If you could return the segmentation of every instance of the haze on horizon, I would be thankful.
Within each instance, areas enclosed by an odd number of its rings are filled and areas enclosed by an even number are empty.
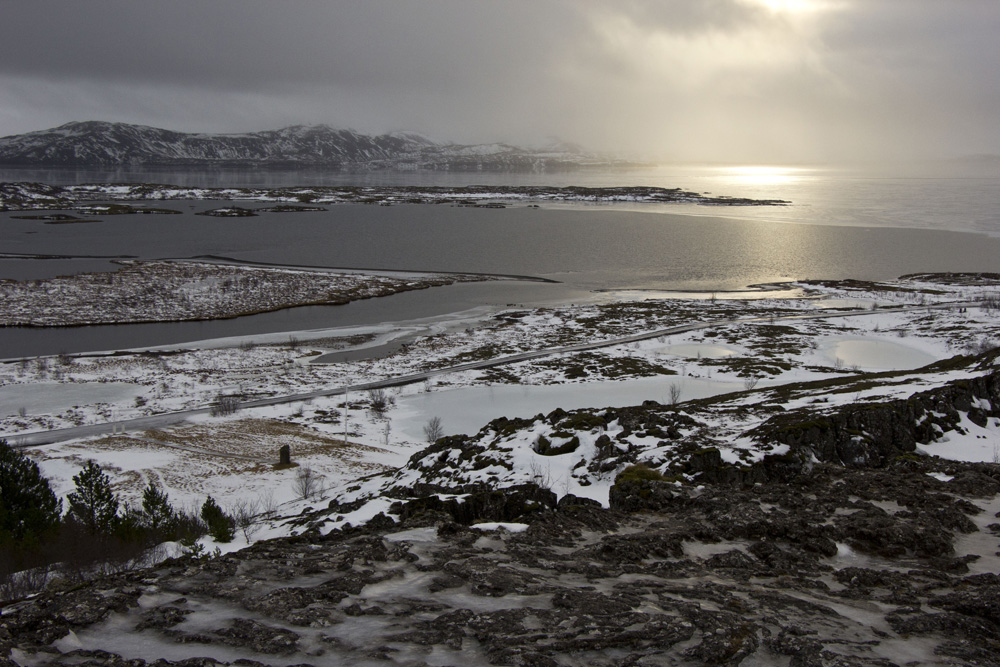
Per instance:
[[[122,121],[193,132],[242,132],[318,123],[370,133],[412,129],[440,141],[540,145],[556,138],[600,150],[648,159],[766,163],[907,160],[1000,152],[1000,48],[1000,4],[993,0],[547,0],[297,1],[228,0],[139,3],[128,0],[5,2],[0,41],[0,136],[44,129],[75,120]]]

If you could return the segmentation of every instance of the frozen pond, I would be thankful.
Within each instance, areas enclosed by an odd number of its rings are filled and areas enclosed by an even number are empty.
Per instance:
[[[59,413],[70,407],[91,405],[104,402],[126,401],[140,394],[140,386],[128,383],[44,383],[0,386],[0,416],[15,416],[23,408],[27,414],[50,413]]]
[[[869,310],[878,303],[871,299],[857,299],[835,298],[823,298],[812,301],[817,307],[825,309],[849,309],[851,308]]]
[[[641,404],[646,399],[668,404],[671,384],[680,385],[682,401],[746,390],[742,383],[717,381],[679,376],[664,376],[624,381],[607,381],[562,385],[502,385],[433,391],[402,397],[397,402],[399,411],[396,415],[403,433],[417,440],[423,440],[423,427],[432,417],[440,417],[445,434],[475,433],[491,420],[501,417],[531,417],[541,413],[546,414],[557,408],[569,410],[590,407],[622,407]]]
[[[712,344],[703,344],[691,343],[689,344],[679,344],[660,347],[654,350],[656,354],[665,355],[677,356],[694,359],[707,358],[711,359],[722,358],[735,355],[739,353],[737,350],[724,346]]]
[[[835,365],[839,359],[845,366],[856,366],[863,369],[895,370],[919,368],[936,361],[937,357],[916,348],[886,340],[866,339],[839,340],[822,348],[825,357]]]

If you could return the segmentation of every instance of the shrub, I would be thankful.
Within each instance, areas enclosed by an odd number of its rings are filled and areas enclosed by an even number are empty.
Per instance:
[[[237,413],[241,407],[240,396],[227,395],[220,393],[217,396],[211,407],[211,416],[227,416]]]
[[[37,465],[21,452],[10,447],[5,440],[0,440],[0,542],[16,541],[21,543],[34,541],[57,527],[62,513],[62,504],[51,489],[47,479],[42,476]]]
[[[433,417],[424,427],[423,429],[425,437],[428,443],[434,443],[444,435],[441,419],[438,417]]]
[[[308,467],[303,467],[298,470],[294,483],[294,490],[299,498],[306,500],[316,495],[320,494],[324,491],[322,477],[314,472]]]
[[[232,518],[228,516],[214,500],[211,496],[208,496],[201,509],[201,517],[207,527],[209,533],[217,542],[224,543],[231,542],[235,534],[235,524]]]
[[[626,468],[616,477],[615,482],[616,485],[623,482],[636,481],[665,481],[666,479],[661,473],[642,464],[636,464]]]
[[[394,400],[386,394],[384,389],[379,388],[369,390],[368,395],[371,411],[375,416],[380,418],[384,416],[385,412],[393,405]]]

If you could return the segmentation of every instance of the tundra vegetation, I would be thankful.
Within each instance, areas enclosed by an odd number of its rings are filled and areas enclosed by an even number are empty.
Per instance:
[[[0,280],[0,299],[5,306],[0,316],[0,326],[31,326],[40,327],[224,319],[306,305],[342,305],[352,301],[461,282],[488,280],[486,276],[415,274],[409,277],[394,277],[366,274],[193,262],[154,261],[146,262],[118,260],[123,268],[113,272],[101,272],[26,281]]]
[[[203,539],[186,554],[136,574],[108,559],[99,582],[80,577],[70,590],[55,583],[0,616],[4,646],[59,665],[90,661],[174,664],[191,657],[273,663],[448,661],[461,664],[620,665],[626,652],[633,664],[897,664],[901,645],[916,663],[994,664],[1000,640],[995,613],[1000,469],[993,459],[1000,437],[998,321],[986,302],[997,292],[997,276],[917,276],[893,283],[799,284],[817,299],[667,300],[499,313],[482,328],[430,335],[383,359],[329,365],[288,364],[275,393],[315,385],[350,386],[376,377],[447,366],[450,360],[650,332],[650,337],[588,351],[438,377],[428,391],[499,382],[570,386],[595,379],[642,381],[659,393],[638,404],[555,410],[488,421],[478,431],[448,435],[384,429],[400,410],[376,411],[377,394],[351,401],[340,395],[265,414],[249,410],[201,424],[170,429],[147,439],[252,456],[292,436],[316,448],[298,453],[284,480],[323,474],[322,496],[292,488],[280,514],[260,510],[257,533],[276,537],[230,553],[208,551],[231,543]],[[243,358],[238,374],[248,394],[258,392],[247,371],[266,358],[304,360],[313,343],[300,337],[298,351],[286,345],[170,355],[140,362],[190,368],[192,388],[235,385],[205,368]],[[852,342],[905,343],[931,357],[923,366],[873,367],[838,345]],[[23,380],[59,369],[65,381],[106,360],[75,359],[70,367],[55,359],[5,369]],[[386,465],[341,475],[342,454],[363,445]],[[30,451],[52,471],[84,450],[77,444]],[[250,542],[237,508],[228,508],[224,539]],[[741,318],[757,318],[674,334],[656,333],[670,325]],[[694,379],[726,383],[730,393],[696,397]],[[247,485],[263,472],[260,462],[233,459]],[[823,295],[836,298],[838,318],[814,319]],[[205,474],[198,499],[218,498],[219,475]],[[167,658],[135,648],[164,644],[193,650]],[[139,448],[138,440],[114,437],[83,446]],[[102,476],[83,461],[78,478],[97,489]],[[150,491],[158,526],[169,525],[161,497]],[[104,628],[126,628],[117,644]],[[673,374],[643,375],[655,363]],[[62,561],[47,576],[69,577]],[[117,516],[127,515],[128,500],[120,495]],[[42,418],[34,410],[5,422]],[[83,607],[97,610],[84,619],[71,611]],[[406,400],[406,388],[384,397]]]

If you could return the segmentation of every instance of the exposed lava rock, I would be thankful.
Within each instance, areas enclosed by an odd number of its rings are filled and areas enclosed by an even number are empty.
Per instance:
[[[915,394],[908,398],[875,404],[853,403],[826,414],[791,412],[776,415],[750,433],[758,442],[775,442],[806,450],[820,460],[858,467],[882,467],[898,456],[915,451],[917,443],[929,443],[945,432],[960,430],[961,412],[966,413],[974,423],[985,423],[986,417],[1000,417],[1000,370],[982,376],[953,381],[941,387]]]

